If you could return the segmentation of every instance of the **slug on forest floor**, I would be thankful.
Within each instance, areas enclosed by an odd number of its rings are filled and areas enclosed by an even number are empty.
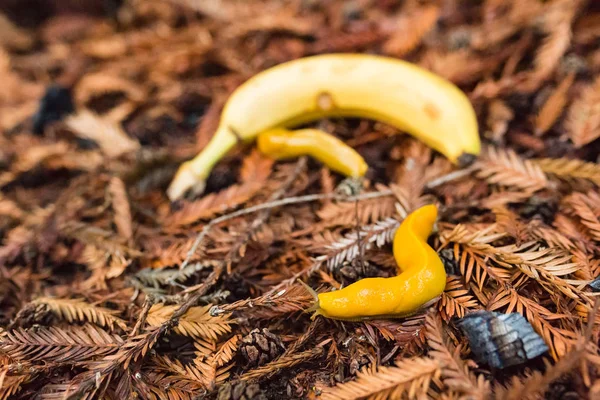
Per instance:
[[[364,278],[340,290],[318,294],[309,287],[305,285],[315,298],[316,304],[307,311],[314,311],[313,318],[319,315],[333,319],[354,321],[359,320],[386,317],[403,317],[413,314],[435,301],[444,291],[446,283],[446,274],[444,266],[436,251],[428,245],[427,240],[433,229],[437,216],[437,207],[433,205],[426,205],[409,214],[396,231],[393,242],[393,253],[401,273],[395,277],[385,278]]]

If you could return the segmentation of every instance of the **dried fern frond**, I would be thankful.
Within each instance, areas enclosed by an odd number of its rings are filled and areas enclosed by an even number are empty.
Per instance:
[[[384,339],[391,341],[395,341],[397,345],[406,346],[412,343],[418,347],[424,343],[425,314],[419,314],[401,321],[389,320],[374,320],[363,323],[373,326],[380,332]]]
[[[213,360],[218,367],[220,367],[226,364],[232,360],[237,350],[241,335],[235,335],[230,339],[223,343],[217,352],[213,355]]]
[[[507,283],[511,280],[512,274],[509,270],[492,265],[486,261],[486,255],[482,254],[468,246],[456,244],[454,246],[454,255],[455,259],[459,260],[459,267],[462,275],[468,284],[473,278],[478,286],[479,290],[483,289],[488,277],[498,282]]]
[[[529,225],[527,225],[520,220],[519,216],[505,207],[501,206],[499,207],[494,207],[492,210],[496,217],[496,221],[498,228],[505,231],[516,240],[516,244],[519,245],[523,242],[530,239]]]
[[[599,251],[600,249],[596,242],[591,239],[588,234],[584,225],[583,225],[573,217],[560,213],[556,215],[552,226],[573,242],[576,247],[576,250],[586,253]]]
[[[553,175],[566,180],[575,180],[579,179],[591,181],[600,187],[600,164],[590,162],[586,162],[582,160],[577,159],[557,158],[559,159],[545,158],[543,159],[532,159],[531,161],[540,167],[542,171],[548,174]]]
[[[458,349],[454,349],[446,340],[443,326],[439,318],[433,314],[429,314],[426,319],[426,334],[428,343],[431,348],[429,355],[442,364],[441,377],[443,385],[450,389],[463,394],[473,399],[479,399],[483,400],[487,399],[490,393],[490,386],[488,381],[481,375],[476,377],[468,368],[466,364],[460,359]]]
[[[236,335],[224,343],[216,351],[216,345],[200,338],[196,338],[194,344],[197,350],[192,364],[183,365],[178,359],[171,359],[165,356],[156,357],[154,360],[158,368],[182,380],[191,380],[201,387],[207,389],[212,389],[215,384],[225,381],[229,376],[229,371],[234,365],[225,366],[234,358],[240,336]]]
[[[132,220],[130,206],[124,182],[119,177],[112,177],[108,186],[108,192],[110,193],[112,201],[112,206],[115,213],[114,220],[118,233],[127,241],[131,241],[133,235]]]
[[[580,193],[573,193],[565,199],[565,202],[573,208],[573,212],[581,219],[581,223],[585,226],[590,235],[593,240],[600,242],[600,194],[591,191],[586,194]]]
[[[476,299],[474,299],[469,290],[465,288],[459,278],[449,276],[447,279],[446,287],[438,306],[444,320],[449,321],[453,316],[460,318],[464,317],[467,311],[480,308]]]
[[[574,81],[575,75],[574,73],[570,73],[565,77],[548,98],[536,116],[535,123],[535,133],[537,136],[541,136],[551,128],[563,112],[567,101],[567,94]]]
[[[324,400],[346,400],[367,398],[381,400],[395,398],[402,398],[415,399],[425,396],[431,384],[432,380],[440,378],[442,365],[439,361],[431,358],[422,357],[405,359],[398,362],[392,367],[379,367],[376,372],[360,372],[355,380],[339,384],[332,388],[324,388],[320,398]]]
[[[329,228],[339,226],[351,226],[356,225],[358,216],[358,222],[362,225],[376,222],[380,220],[392,217],[397,209],[395,207],[396,201],[392,196],[362,201],[357,204],[350,202],[335,203],[331,202],[327,204],[317,212],[318,217],[323,221],[318,224],[318,228]]]
[[[564,315],[556,314],[534,301],[522,296],[515,290],[511,288],[505,288],[492,297],[487,305],[488,311],[494,311],[506,307],[504,313],[510,313],[515,311],[526,317],[534,329],[544,340],[548,346],[551,354],[554,359],[558,359],[567,353],[568,349],[574,344],[577,336],[574,332],[552,326],[550,321],[563,319]]]
[[[46,297],[40,297],[31,302],[33,305],[46,304],[50,309],[58,318],[63,319],[69,322],[80,321],[87,321],[103,327],[107,327],[112,330],[117,326],[126,331],[128,326],[125,321],[116,316],[120,312],[101,307],[98,307],[88,303],[82,299],[61,299]]]
[[[197,397],[198,392],[205,387],[191,379],[187,379],[177,376],[171,376],[162,372],[148,371],[144,371],[139,379],[133,381],[136,392],[143,396],[144,399],[153,400],[160,400],[164,399],[175,400],[191,400]]]
[[[400,26],[384,44],[383,47],[384,52],[399,58],[416,48],[422,40],[422,38],[435,26],[440,14],[440,8],[432,5],[428,6],[420,7],[414,11],[410,12],[399,21]]]
[[[361,246],[367,251],[374,243],[379,248],[392,241],[394,234],[400,223],[395,219],[389,218],[368,226],[362,227],[359,233],[353,232],[349,233],[342,238],[332,243],[329,243],[321,247],[319,251],[325,254],[316,258],[316,263],[325,263],[331,270],[345,262],[348,262],[356,258],[360,253]]]
[[[159,268],[155,269],[151,268],[141,269],[135,276],[135,278],[147,285],[157,288],[163,285],[172,285],[177,282],[180,283],[188,279],[197,273],[207,268],[213,267],[220,263],[218,260],[203,260],[202,262],[190,263],[182,269],[175,269]]]
[[[66,329],[53,327],[29,329],[25,330],[20,328],[6,333],[0,340],[0,350],[16,361],[40,362],[51,362],[74,363],[87,361],[114,353],[120,348],[124,341],[118,336],[112,335],[95,326],[87,324],[81,327],[73,327]]]
[[[193,224],[200,220],[209,218],[245,203],[263,188],[263,182],[250,182],[239,185],[233,185],[217,193],[211,193],[198,200],[192,202],[186,203],[169,217],[167,224],[175,226],[183,226]]]
[[[516,154],[513,150],[488,147],[480,161],[476,164],[478,171],[477,175],[479,178],[486,179],[489,183],[512,187],[531,192],[545,188],[548,184],[547,179],[540,167],[528,160],[523,159]]]
[[[210,390],[213,390],[217,384],[222,383],[228,379],[230,375],[229,371],[233,366],[233,364],[223,366],[219,366],[214,356],[204,360],[201,358],[195,358],[193,364],[188,364],[185,368],[185,375],[191,379],[202,384],[202,386]]]
[[[445,227],[440,229],[440,238],[443,244],[446,244],[451,242],[456,243],[470,245],[483,245],[492,243],[497,240],[504,238],[507,234],[504,232],[497,232],[497,225],[490,225],[484,228],[472,228],[463,224],[457,224],[450,229]]]
[[[7,400],[14,397],[10,397],[21,391],[24,385],[33,379],[33,376],[28,374],[18,375],[13,375],[7,376],[7,370],[5,369],[0,372],[0,400]]]
[[[600,77],[597,77],[593,84],[582,90],[581,94],[572,104],[568,112],[565,123],[565,127],[570,139],[577,148],[581,147],[591,142],[600,137]]]
[[[540,249],[536,242],[532,241],[518,245],[512,245],[497,247],[484,243],[471,243],[464,246],[469,249],[465,252],[469,259],[465,259],[465,255],[461,256],[461,272],[465,273],[465,260],[468,260],[466,279],[470,279],[470,271],[477,265],[477,272],[481,271],[483,278],[488,274],[498,281],[508,283],[502,278],[507,276],[499,269],[488,268],[491,259],[499,267],[510,270],[517,268],[536,281],[551,294],[558,290],[570,298],[587,303],[589,299],[576,287],[560,277],[576,272],[579,268],[579,264],[571,262],[571,256],[559,249]],[[483,263],[481,258],[475,255],[479,255],[488,259],[487,263]],[[458,251],[455,246],[455,257],[458,258]],[[481,291],[483,281],[478,279]]]
[[[537,51],[534,62],[535,67],[533,74],[533,78],[536,82],[535,87],[539,85],[537,82],[541,82],[549,77],[558,64],[560,60],[570,46],[572,34],[570,25],[571,21],[568,19],[564,22],[553,28],[551,34],[546,37],[542,45]]]
[[[524,191],[504,190],[496,191],[486,198],[482,199],[480,203],[480,207],[489,209],[493,209],[497,207],[505,207],[509,204],[517,204],[525,201],[531,197],[531,192]]]
[[[278,373],[286,369],[291,368],[303,362],[319,356],[323,354],[324,350],[321,346],[318,346],[302,352],[289,354],[285,354],[278,358],[264,365],[254,369],[240,376],[240,380],[245,381],[253,381],[261,379],[265,379]]]
[[[210,306],[201,306],[197,307],[192,307],[179,319],[179,323],[174,329],[177,333],[188,336],[204,338],[216,340],[222,335],[230,332],[231,328],[230,324],[232,323],[226,315],[214,317],[210,315]],[[168,320],[179,307],[176,305],[166,305],[158,303],[152,306],[147,317],[147,322],[152,326],[159,326]]]
[[[94,246],[107,252],[113,254],[121,254],[131,256],[141,256],[141,253],[121,243],[120,241],[113,239],[114,233],[100,228],[83,223],[75,222],[70,222],[62,226],[61,233],[64,237],[72,238],[88,245]]]
[[[212,310],[213,315],[226,312],[243,311],[245,316],[249,318],[264,319],[268,319],[300,311],[304,311],[312,305],[314,301],[313,297],[300,285],[296,284],[284,289],[278,290],[272,290],[265,294],[259,297],[246,299],[217,307]],[[295,281],[295,278],[291,280]]]
[[[532,226],[530,231],[533,237],[546,242],[548,246],[561,248],[568,251],[576,249],[576,245],[567,237],[558,231],[547,226],[543,225]]]

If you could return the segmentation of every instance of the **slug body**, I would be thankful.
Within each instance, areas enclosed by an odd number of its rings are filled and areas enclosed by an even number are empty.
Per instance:
[[[357,54],[329,54],[302,58],[278,65],[259,73],[239,87],[229,98],[223,110],[219,126],[209,144],[193,159],[182,164],[167,192],[172,201],[179,198],[190,188],[202,192],[204,182],[213,167],[239,140],[248,141],[256,139],[257,135],[267,130],[282,127],[289,128],[325,117],[358,117],[371,119],[387,123],[415,136],[429,146],[443,154],[455,164],[466,164],[481,152],[476,115],[469,100],[460,89],[448,81],[416,65],[400,60],[381,56]]]
[[[309,155],[325,164],[331,169],[350,177],[356,178],[364,176],[369,167],[362,157],[353,149],[342,141],[327,133],[317,129],[304,129],[293,131],[280,128],[266,131],[258,135],[257,146],[262,153],[276,160],[296,157],[304,155]]]
[[[400,317],[410,315],[432,302],[444,291],[446,283],[446,273],[442,262],[436,252],[427,243],[427,239],[431,232],[437,217],[437,208],[433,205],[427,205],[416,210],[406,218],[396,232],[393,243],[393,252],[400,272],[399,276],[388,278],[367,278],[356,282],[340,290],[318,294],[317,304],[313,308],[315,312],[314,316],[321,315],[328,318],[346,320],[357,320],[381,317]]]

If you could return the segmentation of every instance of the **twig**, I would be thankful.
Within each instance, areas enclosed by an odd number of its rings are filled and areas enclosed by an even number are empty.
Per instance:
[[[263,366],[250,371],[240,376],[240,381],[254,381],[270,377],[280,372],[285,368],[289,368],[294,366],[307,360],[321,355],[324,349],[323,349],[322,345],[300,353],[283,355],[277,359]]]
[[[185,267],[190,261],[196,252],[199,246],[212,227],[225,221],[263,210],[270,209],[286,205],[332,199],[344,201],[358,201],[394,195],[390,189],[385,191],[366,193],[361,195],[350,197],[338,194],[331,193],[327,194],[314,194],[302,196],[286,198],[268,202],[233,212],[214,219],[204,226],[202,230],[196,238],[191,248],[182,264],[181,263],[180,269]]]
[[[308,339],[312,338],[317,327],[322,319],[318,318],[313,320],[308,328],[301,337],[290,346],[285,352],[282,356],[283,357],[290,355],[294,353],[306,343]]]
[[[303,269],[296,273],[291,277],[282,281],[276,286],[271,289],[264,295],[271,295],[293,284],[299,278],[304,275],[310,276],[322,266],[324,260],[319,260],[314,263],[308,268]]]
[[[432,180],[425,185],[425,188],[431,189],[446,183],[456,180],[460,179],[471,174],[475,170],[474,165],[470,166],[470,167],[451,172],[442,176]]]
[[[154,303],[154,297],[150,295],[146,295],[146,297],[141,311],[135,326],[129,336],[134,337],[139,334],[139,332],[144,324],[146,320],[149,311],[151,307]]]

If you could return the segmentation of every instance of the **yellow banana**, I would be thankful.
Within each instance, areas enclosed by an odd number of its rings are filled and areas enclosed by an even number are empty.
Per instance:
[[[265,130],[280,127],[290,127],[329,116],[367,118],[387,123],[415,136],[429,146],[443,154],[452,162],[459,165],[469,164],[481,152],[476,115],[468,99],[461,90],[448,81],[413,64],[401,60],[379,56],[356,54],[332,54],[312,56],[284,63],[261,72],[241,85],[229,98],[223,110],[219,126],[209,144],[193,159],[182,164],[169,187],[167,194],[173,200],[181,197],[189,188],[202,193],[205,181],[213,167],[239,140],[249,141]]]

